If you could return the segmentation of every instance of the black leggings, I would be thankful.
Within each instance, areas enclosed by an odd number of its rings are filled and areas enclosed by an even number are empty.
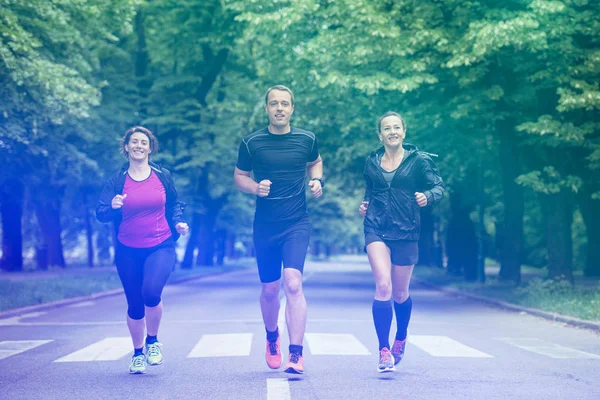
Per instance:
[[[176,262],[176,256],[173,239],[171,237],[159,245],[149,248],[134,248],[126,246],[118,242],[115,260],[118,273],[124,289],[128,305],[128,314],[131,319],[139,320],[145,317],[145,306],[154,307],[160,303],[162,291]]]

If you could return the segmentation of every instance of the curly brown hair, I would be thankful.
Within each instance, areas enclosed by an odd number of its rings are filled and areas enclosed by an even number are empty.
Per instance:
[[[126,131],[124,135],[121,139],[120,148],[121,153],[127,158],[129,158],[129,155],[125,147],[129,142],[132,135],[137,132],[145,134],[148,137],[150,146],[151,153],[153,154],[157,152],[159,147],[157,138],[154,135],[150,130],[142,126],[134,126]]]

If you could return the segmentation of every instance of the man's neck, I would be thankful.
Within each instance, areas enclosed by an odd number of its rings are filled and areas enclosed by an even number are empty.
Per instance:
[[[272,125],[270,125],[269,124],[268,129],[270,133],[278,135],[285,134],[289,133],[291,131],[291,127],[289,123],[288,125],[281,127],[276,127]]]

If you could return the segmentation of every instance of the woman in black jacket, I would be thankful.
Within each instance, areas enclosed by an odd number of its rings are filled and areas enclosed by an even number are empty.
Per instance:
[[[175,243],[180,234],[186,235],[190,229],[183,219],[183,203],[179,202],[173,181],[169,171],[149,161],[150,154],[158,151],[158,143],[152,132],[143,127],[137,126],[128,130],[122,139],[121,150],[129,161],[105,185],[96,208],[97,219],[103,223],[113,222],[116,232],[115,261],[128,303],[127,323],[134,346],[134,352],[129,369],[130,373],[144,373],[146,364],[157,365],[163,362],[162,346],[157,337],[163,309],[161,297],[163,289],[176,262]]]
[[[418,244],[420,229],[420,208],[434,204],[442,199],[444,190],[443,182],[435,165],[428,154],[420,151],[413,145],[403,143],[406,133],[405,122],[399,114],[394,112],[387,112],[377,120],[378,135],[383,146],[369,156],[365,164],[364,175],[366,186],[365,196],[359,210],[364,219],[365,245],[376,284],[376,291],[372,307],[373,318],[379,342],[379,372],[394,371],[396,365],[403,356],[406,344],[407,330],[412,308],[412,301],[409,295],[409,285],[413,269],[418,259]],[[390,351],[389,336],[394,310],[396,314],[397,330],[394,343]],[[394,301],[393,308],[390,300],[393,296]]]

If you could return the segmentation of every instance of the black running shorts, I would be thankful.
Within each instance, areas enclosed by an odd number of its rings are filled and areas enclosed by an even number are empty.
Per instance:
[[[372,233],[365,233],[365,252],[367,247],[370,243],[377,242],[383,242],[390,249],[391,255],[391,262],[393,265],[404,266],[408,266],[415,265],[418,261],[419,252],[418,249],[418,241],[410,240],[384,240],[379,235]]]
[[[269,223],[262,224],[258,221],[254,220],[254,229],[253,234],[260,281],[264,283],[274,282],[281,278],[281,268],[283,262],[283,268],[291,268],[299,270],[302,274],[308,247],[311,229],[311,225],[307,215],[298,220]]]

